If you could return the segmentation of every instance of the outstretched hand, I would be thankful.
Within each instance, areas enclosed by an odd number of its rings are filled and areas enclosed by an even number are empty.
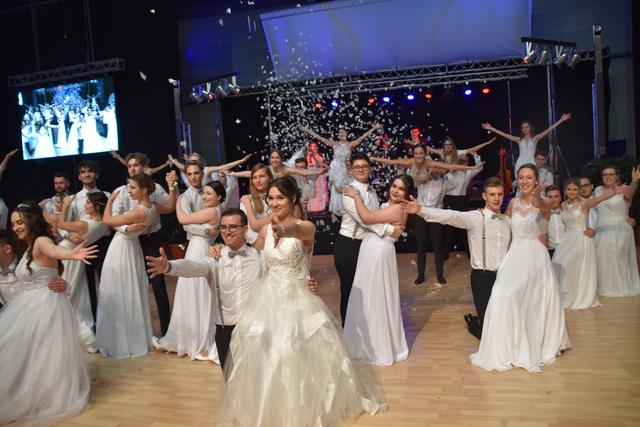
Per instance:
[[[421,206],[415,198],[414,196],[410,195],[410,200],[402,200],[401,202],[407,214],[417,214],[421,211]]]
[[[566,113],[562,115],[560,119],[562,122],[566,121],[572,118],[572,114],[570,113]]]
[[[481,128],[485,130],[492,131],[493,128],[491,124],[487,122],[481,124]]]
[[[633,168],[631,174],[633,182],[634,181],[639,181],[640,179],[640,165]]]
[[[146,270],[150,275],[151,279],[159,275],[164,274],[168,267],[168,259],[162,247],[159,250],[159,257],[153,257],[149,256],[145,257],[147,266],[150,267]]]
[[[100,251],[97,249],[97,245],[93,245],[89,247],[85,247],[86,240],[79,245],[75,247],[72,251],[72,259],[78,260],[83,262],[88,265],[91,265],[91,262],[89,260],[97,258],[96,254]]]

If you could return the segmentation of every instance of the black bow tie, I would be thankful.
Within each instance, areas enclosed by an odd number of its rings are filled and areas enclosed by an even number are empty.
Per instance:
[[[237,256],[246,256],[246,252],[245,250],[231,251],[231,249],[228,253],[228,257],[231,259],[232,259]]]

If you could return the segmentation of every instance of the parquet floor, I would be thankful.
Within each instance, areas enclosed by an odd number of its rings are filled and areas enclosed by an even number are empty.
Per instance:
[[[434,288],[432,276],[424,286],[413,285],[416,272],[412,254],[402,254],[398,256],[404,321],[411,352],[408,360],[387,368],[377,368],[390,410],[374,417],[362,416],[353,425],[367,426],[640,426],[640,298],[602,298],[603,307],[578,312],[567,311],[567,324],[573,347],[554,364],[535,374],[519,369],[503,373],[488,373],[468,363],[468,355],[477,349],[478,342],[464,329],[463,314],[472,311],[471,295],[468,283],[468,259],[453,254],[444,269],[449,283],[443,288]],[[92,382],[90,409],[63,424],[71,426],[214,426],[222,391],[220,367],[211,363],[192,361],[152,350],[147,356],[139,359],[119,360],[86,354]],[[334,314],[338,314],[339,288],[331,256],[315,256],[313,274],[321,283],[320,295]],[[168,281],[171,294],[175,287],[175,278]],[[430,253],[427,268],[432,271],[433,260]],[[157,329],[157,314],[153,313]]]

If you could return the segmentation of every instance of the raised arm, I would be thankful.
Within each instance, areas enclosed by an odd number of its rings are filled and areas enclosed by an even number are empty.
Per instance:
[[[377,163],[389,164],[392,165],[406,167],[411,167],[413,163],[413,159],[390,159],[375,157],[371,157],[370,160]]]
[[[119,194],[119,190],[115,190],[109,198],[103,215],[103,222],[110,227],[116,227],[124,225],[128,225],[138,223],[144,223],[146,219],[145,213],[139,209],[134,209],[124,214],[112,216],[111,211],[112,205],[115,198]]]
[[[548,128],[540,133],[535,135],[534,138],[535,141],[539,141],[541,139],[545,137],[552,131],[566,121],[568,121],[572,117],[571,113],[564,113],[558,121],[553,124]]]
[[[184,164],[181,163],[170,154],[167,155],[169,161],[180,170],[184,172],[185,168]]]
[[[126,161],[115,151],[113,150],[110,152],[113,158],[126,167],[127,165]]]
[[[425,162],[426,166],[431,167],[438,167],[447,170],[465,170],[478,169],[482,167],[484,163],[480,163],[473,166],[467,166],[449,163],[435,161],[426,159]]]
[[[205,167],[205,175],[209,175],[214,172],[218,172],[227,170],[235,167],[246,162],[251,158],[252,154],[248,154],[241,159],[224,164],[217,166],[209,166]]]
[[[593,208],[603,201],[605,201],[618,194],[624,194],[628,190],[628,186],[624,185],[620,185],[622,186],[617,186],[613,189],[609,190],[605,190],[600,196],[587,199],[583,200],[582,204],[585,208],[589,209]]]
[[[356,139],[350,142],[349,143],[349,148],[352,150],[356,148],[359,145],[367,138],[371,135],[378,129],[382,129],[382,125],[378,123],[376,123],[373,127]]]
[[[312,222],[298,219],[284,224],[276,223],[275,218],[271,217],[269,226],[272,227],[276,244],[279,239],[284,237],[295,238],[302,241],[306,247],[313,245],[316,228]]]
[[[372,211],[368,210],[361,198],[359,191],[352,187],[347,186],[342,195],[353,198],[358,214],[363,222],[368,225],[371,224],[394,223],[399,223],[404,221],[404,213],[400,204],[396,204],[380,209]]]
[[[250,178],[251,176],[251,171],[241,171],[237,172],[229,171],[225,171],[226,175],[235,177],[240,178]]]
[[[285,175],[296,175],[306,177],[320,175],[326,172],[326,168],[322,168],[314,170],[312,169],[306,169],[294,167],[284,167],[284,171]]]
[[[536,208],[543,211],[551,211],[551,203],[550,199],[544,198],[541,195],[545,185],[538,184],[535,188],[533,192],[532,205]]]
[[[497,140],[497,137],[494,137],[489,140],[483,143],[477,145],[473,147],[466,149],[467,152],[472,154],[477,152],[479,150],[491,144]]]
[[[83,245],[79,245],[72,250],[66,248],[55,244],[50,238],[42,236],[36,239],[34,246],[34,252],[39,253],[49,258],[60,260],[80,260],[86,264],[90,264],[90,260],[96,258],[98,250],[96,245],[85,247]]]
[[[624,198],[628,203],[632,200],[638,188],[639,183],[640,179],[640,166],[632,168],[631,177],[632,175],[632,180],[630,184],[627,188],[624,193]]]
[[[162,196],[166,196],[166,200],[161,204],[157,198],[156,207],[157,213],[164,214],[169,214],[175,211],[176,207],[177,197],[177,183],[178,177],[176,171],[172,171],[167,173],[165,178],[169,189],[168,196],[162,187],[158,185],[156,191],[162,191]]]
[[[66,221],[69,206],[75,196],[68,196],[64,198],[63,203],[61,208],[61,212],[58,218],[57,224],[57,228],[65,230],[70,232],[74,232],[80,235],[85,235],[88,230],[88,223],[85,221]]]
[[[335,141],[331,139],[326,138],[318,134],[314,131],[304,126],[298,126],[299,130],[308,134],[319,141],[320,142],[330,147],[332,147],[335,145]]]
[[[17,154],[18,150],[19,149],[14,149],[6,154],[0,164],[0,178],[1,178],[4,171],[5,171],[8,164],[9,160]]]
[[[432,208],[422,207],[413,196],[410,196],[410,201],[403,201],[407,214],[415,214],[430,222],[436,222],[441,224],[450,225],[459,228],[468,230],[473,228],[475,224],[474,215],[477,215],[477,218],[481,218],[481,216],[471,211],[466,212],[456,211],[448,209]]]
[[[516,136],[511,135],[504,132],[495,128],[489,123],[482,123],[481,126],[482,128],[498,135],[509,140],[517,143],[519,142],[521,138]]]
[[[171,160],[167,159],[165,162],[160,165],[156,167],[148,167],[144,172],[151,176],[161,171],[172,164]]]

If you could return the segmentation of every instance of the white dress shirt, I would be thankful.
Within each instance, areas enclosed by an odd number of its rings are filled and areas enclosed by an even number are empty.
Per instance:
[[[60,210],[56,208],[56,200],[58,196],[57,194],[47,199],[45,202],[42,207],[43,212],[48,213],[55,214],[59,214]],[[68,194],[64,193],[63,196],[64,197],[68,196]]]
[[[221,205],[223,211],[229,208],[238,208],[240,204],[240,191],[237,177],[226,175],[226,182],[224,186],[226,193],[225,201]],[[212,181],[220,181],[221,183],[219,172],[212,172],[211,177]]]
[[[92,218],[87,214],[84,208],[88,193],[93,193],[102,191],[95,187],[88,191],[84,188],[75,194],[73,199],[68,208],[66,221],[74,221],[81,220],[86,221]],[[59,230],[60,237],[66,238],[69,233],[64,230]],[[108,228],[104,235],[108,235],[111,231]],[[111,193],[104,191],[104,194],[109,197]]]
[[[556,249],[556,248],[562,239],[566,231],[566,227],[561,217],[561,213],[560,209],[556,210],[552,210],[548,225],[549,249]]]
[[[418,214],[427,221],[449,225],[467,230],[468,241],[471,257],[471,265],[472,269],[496,271],[507,253],[511,239],[510,218],[505,215],[495,215],[487,209],[463,212],[451,210],[428,208],[423,207]],[[483,244],[483,222],[485,239]]]
[[[540,185],[546,184],[546,186],[549,186],[554,184],[554,178],[553,174],[548,168],[543,166],[543,167],[538,168],[539,177],[539,181]]]
[[[15,274],[15,272],[18,262],[17,256],[6,270],[0,266],[0,302],[3,306],[7,306],[16,296],[22,292],[23,288],[20,281]]]
[[[112,215],[119,215],[127,213],[134,207],[138,205],[138,201],[131,199],[128,190],[128,185],[124,185],[118,188],[120,192],[114,201],[112,207]],[[159,184],[155,182],[155,191],[150,196],[150,201],[155,204],[163,205],[168,204],[169,196],[166,190]],[[161,227],[161,222],[160,215],[156,210],[153,211],[153,217],[150,226],[145,232],[150,234],[159,231]]]
[[[444,196],[454,185],[443,177],[438,177],[431,179],[424,184],[420,186],[418,194],[418,201],[420,205],[430,208],[443,208],[443,200]]]
[[[452,188],[445,194],[453,196],[466,196],[470,181],[483,170],[483,164],[481,167],[473,169],[450,171],[447,175],[447,180],[452,184]],[[480,156],[474,153],[473,157],[477,165],[481,163],[481,159]]]
[[[244,255],[237,254],[231,258],[229,254],[233,252],[230,248],[225,246],[221,251],[221,255],[219,260],[209,257],[198,260],[182,260],[170,261],[171,270],[166,274],[183,277],[207,277],[212,293],[216,302],[214,313],[216,324],[235,325],[241,315],[239,308],[246,300],[260,279],[263,273],[262,260],[259,252],[254,248],[244,245],[236,252],[244,252]],[[223,319],[220,319],[220,313],[217,299],[218,291],[215,285],[219,286]],[[218,282],[216,284],[216,269]]]
[[[197,189],[189,185],[187,189],[182,195],[180,199],[181,206],[184,212],[188,214],[204,209],[204,203],[202,195],[202,188]],[[192,236],[210,237],[209,236],[206,230],[211,229],[210,224],[190,224],[182,226],[187,235],[187,239],[191,240]]]
[[[382,237],[393,234],[394,226],[390,224],[371,224],[367,225],[363,223],[357,212],[354,200],[347,196],[342,195],[344,214],[343,213],[339,234],[349,238],[361,240],[367,231],[373,232]],[[379,201],[375,192],[370,185],[354,180],[349,184],[359,191],[363,202],[369,210],[375,210],[379,208]]]

